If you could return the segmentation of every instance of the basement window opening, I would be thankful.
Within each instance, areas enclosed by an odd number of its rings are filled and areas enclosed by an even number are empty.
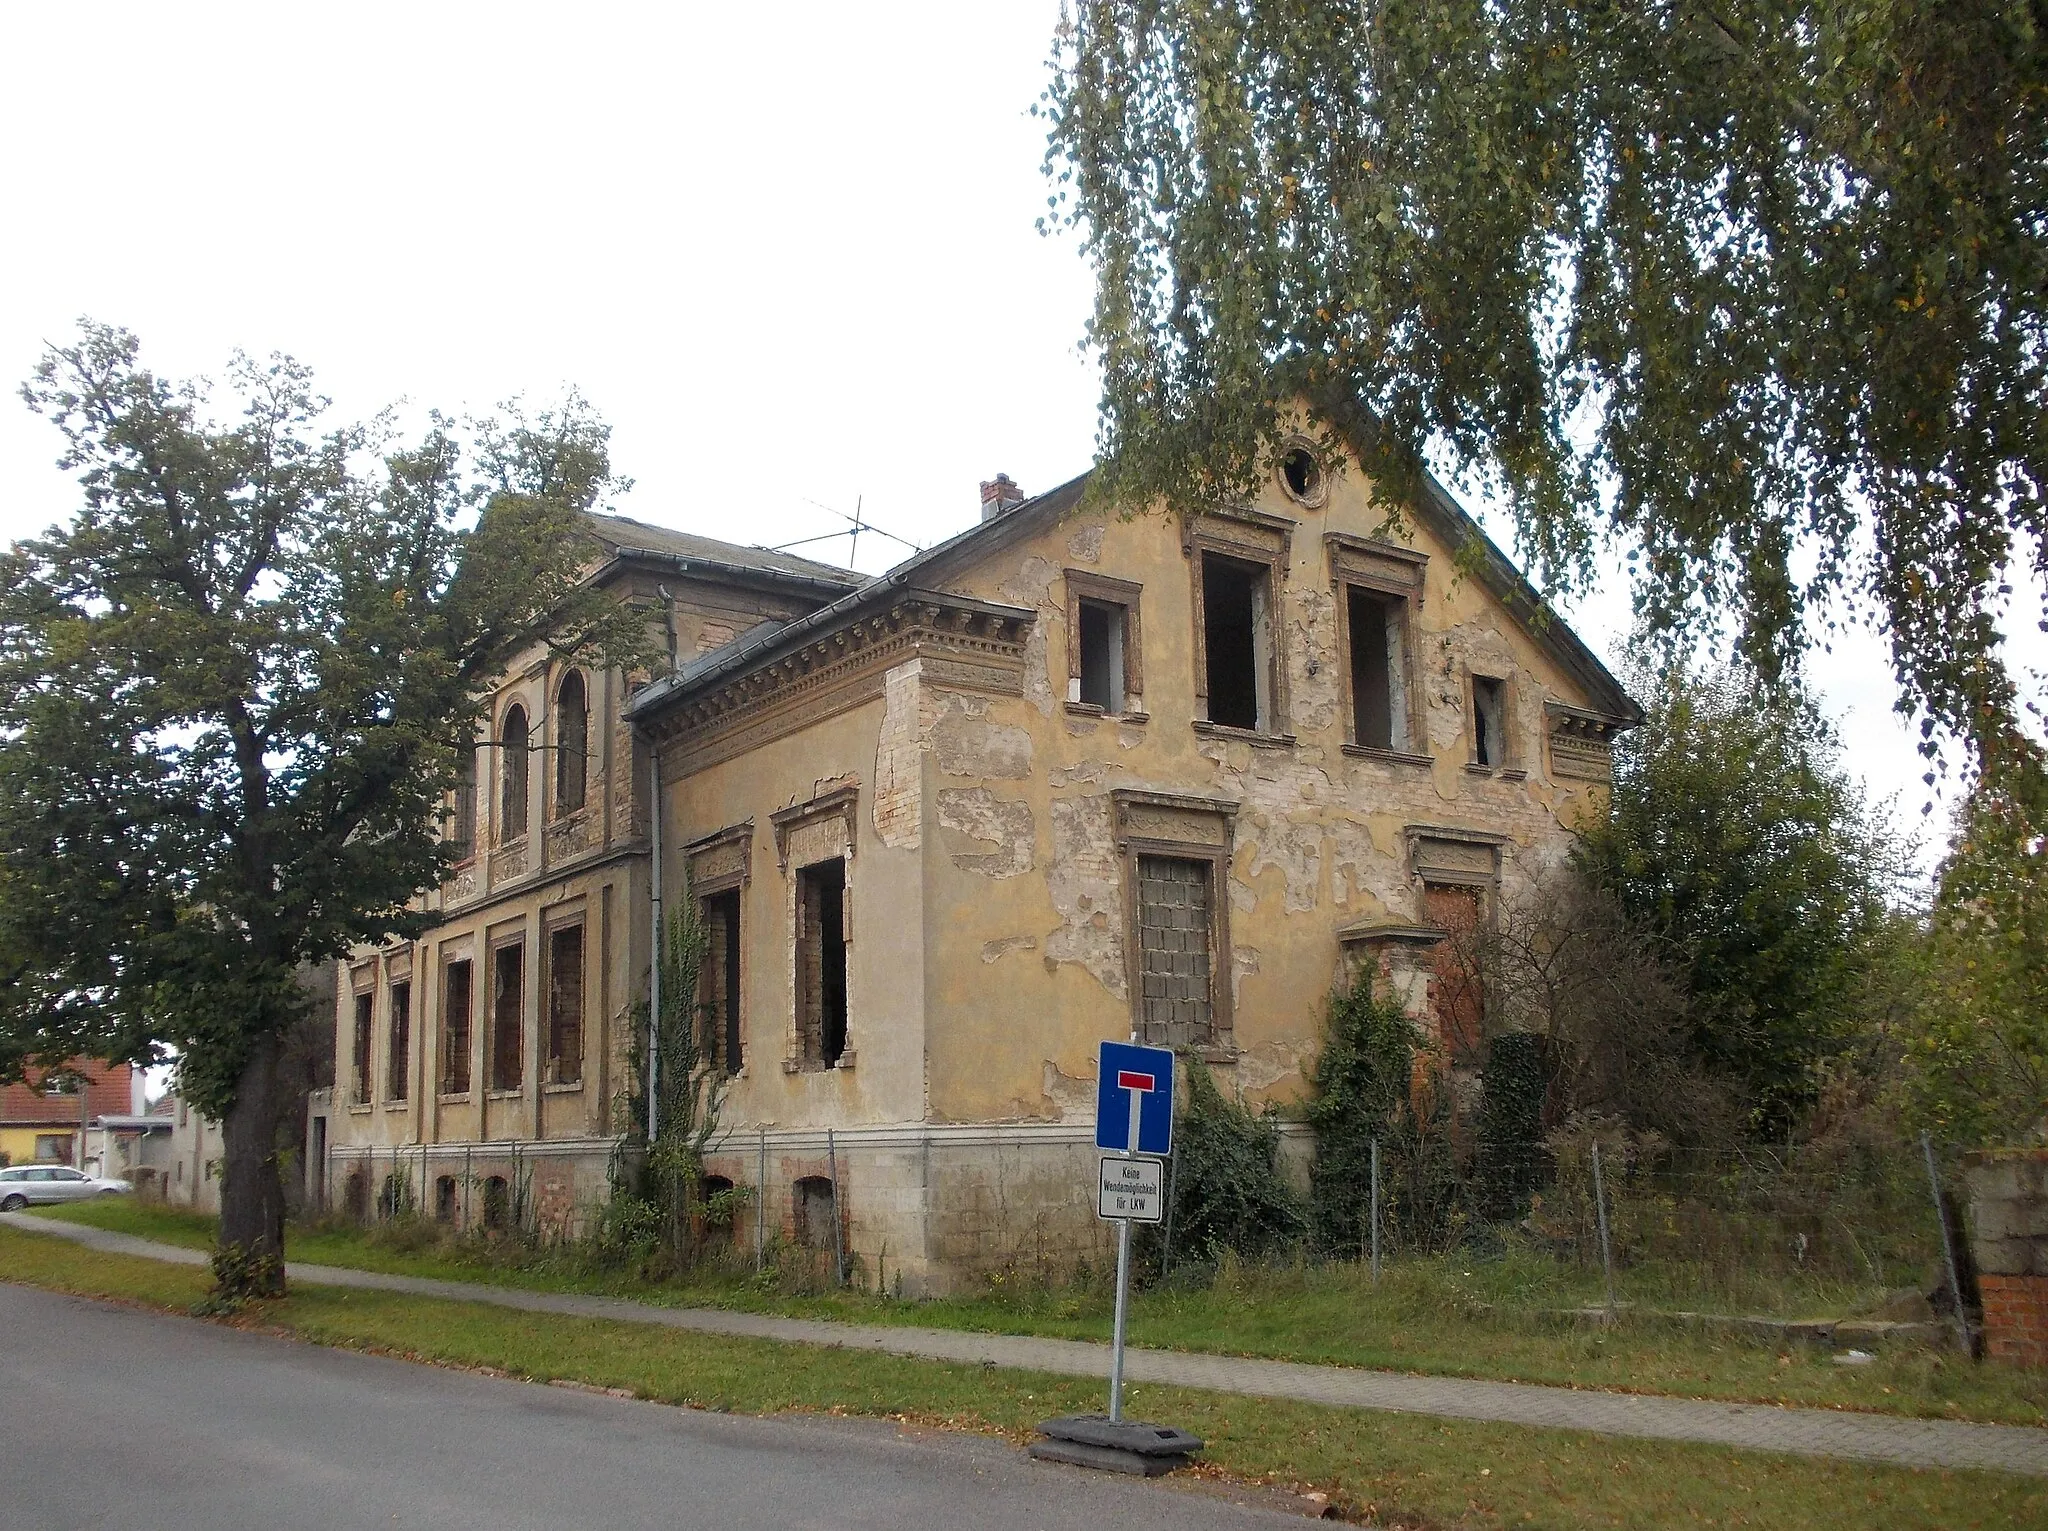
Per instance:
[[[437,1222],[451,1223],[455,1220],[457,1185],[454,1176],[443,1176],[436,1178],[435,1187],[434,1216]]]
[[[833,1181],[826,1176],[805,1176],[794,1182],[792,1202],[794,1240],[800,1248],[815,1250],[832,1249],[832,1220],[836,1213],[836,1196]]]
[[[1272,732],[1270,603],[1272,574],[1268,567],[1206,552],[1201,559],[1208,721],[1224,726],[1263,732]]]
[[[797,977],[805,1064],[817,1068],[833,1068],[844,1054],[847,1032],[846,946],[844,917],[845,895],[845,862],[841,857],[803,868],[799,875]]]

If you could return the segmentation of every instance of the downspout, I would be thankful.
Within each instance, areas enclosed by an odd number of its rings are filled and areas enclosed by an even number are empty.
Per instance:
[[[647,1083],[647,1137],[651,1149],[656,1138],[658,1123],[659,1020],[661,1011],[661,978],[663,922],[662,809],[661,773],[658,743],[649,735],[649,748],[651,783],[650,814],[651,929]]]

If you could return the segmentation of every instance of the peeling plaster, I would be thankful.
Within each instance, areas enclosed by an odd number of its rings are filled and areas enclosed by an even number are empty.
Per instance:
[[[1067,1075],[1051,1060],[1044,1060],[1042,1094],[1051,1103],[1061,1120],[1087,1119],[1092,1116],[1096,1105],[1097,1085],[1094,1079]]]
[[[985,942],[981,951],[981,959],[984,964],[994,964],[1010,952],[1036,950],[1038,945],[1037,938],[1030,936],[1013,936]]]
[[[1048,892],[1062,922],[1044,941],[1045,960],[1051,969],[1064,962],[1080,965],[1120,1001],[1128,997],[1120,884],[1121,869],[1114,842],[1114,818],[1111,798],[1105,795],[1055,798],[1050,809],[1053,860],[1047,875]]]
[[[922,811],[921,790],[921,757],[924,741],[929,737],[931,701],[922,684],[920,663],[914,660],[890,670],[885,679],[885,709],[877,740],[872,819],[878,839],[888,848],[918,850],[921,846]]]
[[[1025,780],[1032,774],[1033,743],[1031,734],[1023,728],[986,721],[990,699],[953,692],[938,693],[939,711],[928,732],[939,769],[946,775],[1003,780]]]
[[[1240,1091],[1253,1092],[1264,1091],[1283,1081],[1304,1076],[1308,1051],[1281,1041],[1273,1041],[1241,1052],[1236,1062],[1234,1082]]]
[[[1048,671],[1049,615],[1055,614],[1050,591],[1061,574],[1057,566],[1038,554],[1028,555],[1013,574],[998,587],[1003,600],[1037,609],[1040,619],[1032,624],[1027,636],[1023,656],[1023,682],[1025,698],[1043,715],[1051,716],[1055,703]]]
[[[1289,592],[1286,652],[1296,661],[1290,668],[1289,728],[1298,734],[1313,737],[1337,727],[1342,703],[1334,597],[1326,588],[1295,589]],[[1307,665],[1316,663],[1317,673],[1310,676]]]
[[[1093,564],[1098,563],[1106,529],[1102,522],[1078,527],[1068,540],[1067,547],[1070,556],[1083,563]]]
[[[936,795],[937,820],[941,827],[978,842],[995,844],[999,849],[988,853],[950,853],[955,866],[998,879],[1015,877],[1035,868],[1035,826],[1030,806],[1025,802],[999,800],[985,787],[941,790]]]

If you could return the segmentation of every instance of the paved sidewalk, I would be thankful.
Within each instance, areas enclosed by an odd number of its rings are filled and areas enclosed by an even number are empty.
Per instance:
[[[1530,1384],[1427,1377],[1340,1367],[1132,1348],[1125,1359],[1127,1380],[1339,1406],[1402,1412],[1925,1467],[1976,1468],[2048,1477],[2048,1429],[1581,1390]],[[851,1324],[704,1309],[667,1308],[606,1297],[552,1293],[288,1263],[290,1281],[392,1291],[531,1311],[658,1325],[698,1332],[881,1352],[941,1361],[1107,1378],[1110,1347],[1094,1342]],[[5,1226],[66,1237],[100,1250],[185,1264],[205,1264],[204,1253],[27,1214],[0,1214]]]

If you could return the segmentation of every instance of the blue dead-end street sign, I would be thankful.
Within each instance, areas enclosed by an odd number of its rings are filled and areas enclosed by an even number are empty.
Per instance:
[[[1171,1050],[1105,1041],[1100,1046],[1098,1066],[1098,1105],[1095,1143],[1100,1149],[1166,1157],[1171,1153],[1174,1055]],[[1129,1142],[1134,1120],[1138,1139],[1135,1145]]]

